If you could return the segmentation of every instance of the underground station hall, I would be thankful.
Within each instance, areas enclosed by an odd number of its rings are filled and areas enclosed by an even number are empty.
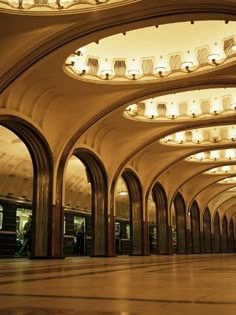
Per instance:
[[[183,315],[236,315],[236,0],[0,0],[0,315]]]

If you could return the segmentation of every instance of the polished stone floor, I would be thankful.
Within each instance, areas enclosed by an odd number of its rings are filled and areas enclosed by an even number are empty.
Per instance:
[[[63,315],[144,315],[148,314],[163,315],[183,315],[187,314],[196,315],[220,314],[236,315],[236,254],[186,255],[164,256],[134,257],[99,258],[68,258],[64,260],[29,260],[24,258],[0,260],[0,315],[44,315],[48,314]]]

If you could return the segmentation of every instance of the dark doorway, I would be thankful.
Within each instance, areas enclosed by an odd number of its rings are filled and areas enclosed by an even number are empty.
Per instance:
[[[204,253],[210,253],[212,252],[212,248],[211,231],[211,217],[210,213],[209,208],[206,208],[205,213],[204,211],[203,222],[203,243]]]
[[[169,247],[168,226],[168,211],[167,200],[165,192],[163,187],[158,183],[156,183],[153,188],[152,193],[153,191],[153,199],[155,203],[157,211],[156,213],[157,217],[157,231],[158,247],[157,245],[158,250],[158,254],[168,254],[169,252]]]
[[[130,255],[144,255],[143,240],[143,212],[142,187],[137,175],[127,168],[122,174],[122,177],[124,180],[128,189],[130,204],[130,238],[131,242],[130,247]],[[128,228],[128,226],[125,227]]]
[[[191,230],[191,237],[192,249],[192,253],[199,253],[201,252],[200,243],[200,224],[199,209],[197,204],[196,201],[194,201],[190,209]]]
[[[220,227],[220,221],[218,211],[215,215],[214,220],[214,252],[216,253],[220,253],[221,251],[221,244]]]
[[[222,242],[222,252],[226,253],[227,251],[228,253],[228,224],[226,216],[224,216],[222,222],[222,240],[221,238]]]
[[[184,200],[181,194],[179,193],[178,192],[174,199],[175,212],[176,224],[176,253],[181,254],[185,254],[186,252],[186,209]]]

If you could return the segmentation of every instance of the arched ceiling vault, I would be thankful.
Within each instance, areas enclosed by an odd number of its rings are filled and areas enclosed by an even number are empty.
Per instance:
[[[232,215],[235,211],[236,202],[236,198],[234,194],[233,196],[228,198],[228,199],[223,200],[221,204],[220,204],[216,210],[218,210],[220,214],[221,213],[227,216],[228,220],[232,217]]]
[[[93,32],[96,36],[91,40],[97,40],[102,37],[113,34],[111,32],[123,32],[127,30],[127,23],[130,29],[134,29],[143,25],[150,25],[155,24],[156,20],[160,23],[170,22],[170,17],[172,21],[194,20],[198,15],[200,19],[209,19],[211,14],[211,19],[234,20],[232,13],[234,9],[234,5],[229,1],[225,1],[224,7],[221,3],[217,4],[210,0],[206,3],[202,4],[202,9],[199,3],[192,2],[185,4],[185,10],[176,8],[175,2],[171,2],[164,6],[160,1],[154,5],[152,1],[145,1],[145,11],[143,7],[143,1],[140,1],[135,4],[118,8],[114,10],[96,12],[96,18],[94,18],[94,13],[80,15],[79,22],[76,15],[53,16],[53,21],[50,16],[35,19],[32,15],[26,19],[24,15],[16,15],[0,13],[2,25],[10,25],[17,23],[17,29],[19,36],[17,37],[15,32],[9,30],[5,33],[6,28],[2,28],[0,34],[2,41],[2,60],[7,61],[1,66],[6,67],[0,82],[1,91],[33,64],[50,52],[73,40],[80,38],[84,38],[86,34],[88,39]],[[27,53],[25,50],[21,35],[20,34],[24,33],[24,39],[27,43]],[[84,46],[84,40],[80,43]],[[126,14],[128,9],[129,15]]]
[[[197,198],[198,195],[202,192],[208,187],[213,191],[214,194],[215,187],[218,187],[220,191],[220,189],[224,189],[225,185],[217,185],[216,182],[220,180],[225,177],[221,175],[210,176],[206,176],[201,173],[191,178],[187,181],[180,187],[180,191],[183,195],[183,196],[186,201],[186,206],[189,207],[189,206],[193,200]],[[230,186],[228,185],[225,186],[230,189],[233,185]],[[201,209],[202,211],[205,209]]]
[[[208,205],[212,212],[212,216],[217,210],[222,218],[225,214],[229,217],[232,212],[232,209],[230,212],[229,209],[232,208],[235,203],[235,194],[228,190],[227,191],[227,187],[226,186],[226,190],[219,194],[214,196],[209,202]]]
[[[213,184],[220,180],[224,179],[228,174],[220,175],[207,175],[202,173],[208,169],[214,167],[214,163],[205,164],[197,163],[193,166],[188,162],[184,161],[180,161],[174,165],[160,176],[159,179],[163,184],[169,197],[169,202],[171,202],[176,192],[180,190],[183,195],[187,205],[203,190],[208,186]],[[185,170],[181,173],[180,170]]]
[[[234,186],[232,185],[221,185],[213,183],[214,184],[208,185],[210,186],[205,186],[205,188],[196,195],[194,199],[198,202],[201,213],[202,214],[207,206],[208,206],[212,214],[216,211],[217,205],[219,205],[222,201],[227,199],[236,193],[231,192],[227,191]]]
[[[236,208],[235,199],[234,202],[226,211],[226,215],[228,219],[229,223],[231,219],[231,218],[235,219],[235,210]]]
[[[117,85],[96,84],[73,79],[65,74],[63,70],[63,65],[68,55],[78,47],[83,46],[106,36],[146,26],[164,24],[169,22],[211,19],[234,20],[235,3],[226,0],[217,2],[211,0],[201,3],[194,1],[180,1],[177,6],[175,1],[157,2],[147,0],[129,4],[126,8],[121,6],[113,10],[99,10],[96,15],[89,13],[78,15],[58,15],[53,18],[48,16],[41,16],[36,19],[32,16],[21,16],[0,13],[1,25],[0,35],[1,39],[0,68],[2,75],[0,79],[0,86],[2,90],[0,101],[0,108],[13,113],[19,113],[31,120],[44,131],[54,155],[54,159],[57,163],[60,155],[69,142],[68,153],[74,147],[84,145],[93,150],[102,158],[110,178],[119,173],[126,164],[131,164],[139,175],[142,182],[146,187],[167,168],[176,163],[176,167],[189,169],[188,176],[192,177],[199,172],[202,166],[187,165],[185,161],[179,162],[186,156],[202,150],[207,150],[209,146],[187,147],[165,146],[159,143],[159,139],[171,133],[203,126],[232,124],[235,119],[234,112],[231,116],[223,117],[216,117],[210,120],[168,121],[157,124],[152,123],[143,123],[126,119],[123,115],[125,108],[135,102],[161,95],[203,88],[236,87],[235,61],[230,62],[226,65],[217,67],[198,75],[189,74],[188,79],[182,78],[161,82],[157,85],[153,83],[147,84],[135,82],[130,82],[129,86]],[[183,176],[175,184],[176,188],[187,179]],[[8,27],[8,25],[17,25],[17,29]],[[226,148],[231,144],[224,144]]]

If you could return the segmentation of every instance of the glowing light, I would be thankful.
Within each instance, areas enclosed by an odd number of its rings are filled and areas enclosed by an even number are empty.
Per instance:
[[[102,63],[101,61],[100,67],[98,73],[98,75],[103,77],[108,80],[110,76],[113,76],[115,74],[113,68],[112,70],[111,62],[106,58]]]
[[[188,114],[194,118],[200,114],[201,114],[200,105],[196,102],[194,101],[189,105]]]
[[[157,104],[152,100],[148,101],[145,105],[145,116],[150,118],[154,118],[158,116],[157,108]]]
[[[175,134],[175,141],[180,144],[184,143],[185,141],[185,132],[179,132]]]
[[[69,65],[74,66],[75,63],[77,59],[77,57],[72,55],[70,56],[66,59],[66,65]]]
[[[122,196],[124,196],[128,195],[128,191],[119,191],[119,193],[118,194]]]
[[[221,58],[220,54],[216,53],[212,53],[214,54],[210,54],[208,57],[209,62],[211,62],[216,65],[217,65],[217,60],[218,62]]]
[[[230,178],[226,178],[218,182],[218,183],[222,184],[220,183],[224,184],[225,183],[230,184],[234,184],[236,181],[236,177],[228,177]]]
[[[201,153],[198,153],[195,155],[196,159],[200,160],[201,162],[205,157],[205,153],[203,152],[199,152]]]
[[[133,60],[129,60],[128,63],[126,75],[131,75],[133,79],[136,79],[136,76],[140,74],[141,76],[142,72],[139,68],[139,66],[135,59],[131,59]]]
[[[163,72],[167,71],[166,67],[162,66],[157,66],[159,67],[155,67],[153,70],[154,74],[159,74],[161,76]]]
[[[88,66],[83,64],[80,58],[77,58],[74,64],[73,68],[75,72],[79,74],[84,73],[90,68]]]
[[[217,169],[218,168],[213,168],[215,169],[210,169],[209,172],[212,173],[216,173]]]
[[[8,0],[8,2],[12,7],[17,8],[19,7],[19,1],[17,0]]]
[[[215,160],[215,161],[220,158],[220,152],[217,150],[213,151],[211,151],[210,154],[210,159]]]
[[[192,141],[199,144],[203,139],[202,133],[201,131],[196,129],[197,130],[193,130],[192,135]]]
[[[216,97],[213,102],[211,104],[210,108],[210,112],[216,115],[223,111],[222,105],[218,100]]]
[[[66,8],[70,6],[74,1],[75,0],[60,0],[60,5]]]
[[[223,166],[222,169],[223,172],[228,173],[230,170],[230,166]]]
[[[232,127],[228,129],[228,138],[233,141],[235,141],[236,137],[236,131],[234,127],[232,125]]]
[[[172,102],[172,103],[167,105],[167,116],[169,116],[173,119],[177,117],[179,114],[178,106],[177,104]]]
[[[190,71],[189,68],[191,68],[193,66],[193,62],[189,61],[185,61],[187,62],[183,62],[181,65],[181,69],[187,69],[185,70]]]
[[[77,50],[76,51],[77,54],[79,55],[83,55],[85,53],[86,49],[85,47],[82,47]],[[72,0],[72,2],[73,2],[73,1]]]
[[[220,130],[217,128],[212,128],[214,129],[210,130],[210,137],[211,141],[216,142],[220,140]]]
[[[174,137],[173,135],[168,135],[164,137],[164,142],[166,142],[173,141]]]
[[[236,103],[232,103],[231,106],[232,109],[235,110],[236,110]]]
[[[138,110],[138,108],[137,104],[131,104],[133,105],[129,105],[126,109],[126,113],[127,112],[132,115],[136,115]]]
[[[235,157],[235,153],[233,149],[229,149],[225,151],[225,158],[229,159],[230,160],[234,158]]]

